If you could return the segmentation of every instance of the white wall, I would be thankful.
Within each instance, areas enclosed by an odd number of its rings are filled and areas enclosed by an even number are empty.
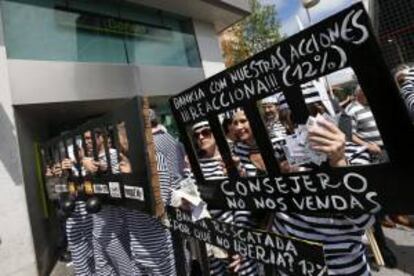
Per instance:
[[[218,37],[215,31],[213,24],[211,24],[195,20],[194,19],[193,23],[200,54],[203,70],[204,68],[205,77],[207,78],[225,69],[221,51],[219,44]]]
[[[1,241],[0,248],[0,274],[4,276],[28,276],[37,275],[36,261],[34,252],[32,235],[29,220],[24,186],[19,155],[19,151],[16,134],[15,122],[13,111],[7,65],[7,60],[3,36],[3,31],[0,26],[0,237]]]

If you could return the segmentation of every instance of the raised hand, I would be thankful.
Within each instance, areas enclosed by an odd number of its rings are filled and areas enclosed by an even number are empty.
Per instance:
[[[336,125],[322,117],[314,126],[309,127],[308,132],[309,146],[314,150],[323,153],[327,154],[329,160],[329,164],[334,167],[343,166],[347,165],[345,154],[345,135]]]

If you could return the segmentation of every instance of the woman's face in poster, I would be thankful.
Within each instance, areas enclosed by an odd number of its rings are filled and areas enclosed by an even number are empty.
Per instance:
[[[198,130],[193,133],[193,136],[197,144],[200,149],[201,150],[208,155],[212,155],[216,149],[216,145],[214,137],[210,128],[210,127],[207,126],[203,128]]]
[[[250,124],[244,112],[245,111],[239,110],[234,114],[232,122],[232,128],[237,139],[247,144],[252,144],[254,143],[254,139]]]

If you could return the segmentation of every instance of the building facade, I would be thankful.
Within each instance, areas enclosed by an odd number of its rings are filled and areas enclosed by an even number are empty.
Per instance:
[[[42,194],[41,182],[38,178],[35,145],[69,128],[90,117],[105,113],[134,95],[163,96],[175,94],[224,68],[216,33],[246,16],[249,11],[248,0],[131,0],[127,1],[67,0],[5,0],[0,2],[1,21],[0,28],[0,201],[0,265],[1,275],[14,276],[48,275],[56,260],[55,248],[57,237],[56,218]],[[158,98],[158,104],[164,104],[163,98]]]

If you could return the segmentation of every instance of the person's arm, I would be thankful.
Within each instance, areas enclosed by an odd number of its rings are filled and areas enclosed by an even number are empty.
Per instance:
[[[119,169],[121,173],[131,173],[132,171],[131,164],[127,156],[120,152],[120,156]]]
[[[382,151],[380,147],[377,145],[373,143],[367,142],[362,139],[355,134],[353,134],[352,137],[352,142],[353,142],[359,145],[364,146],[367,148],[370,153],[375,155],[376,154],[381,154]]]
[[[88,173],[96,173],[98,170],[99,166],[99,162],[95,161],[93,158],[89,157],[86,157],[82,158],[82,164],[85,169]]]
[[[352,142],[353,142],[359,145],[364,146],[365,146],[366,142],[360,138],[354,133],[352,135]]]
[[[414,80],[407,80],[401,85],[400,90],[401,96],[403,99],[407,108],[407,110],[409,114],[412,121],[414,121]],[[414,73],[413,71],[413,75],[414,77]]]

